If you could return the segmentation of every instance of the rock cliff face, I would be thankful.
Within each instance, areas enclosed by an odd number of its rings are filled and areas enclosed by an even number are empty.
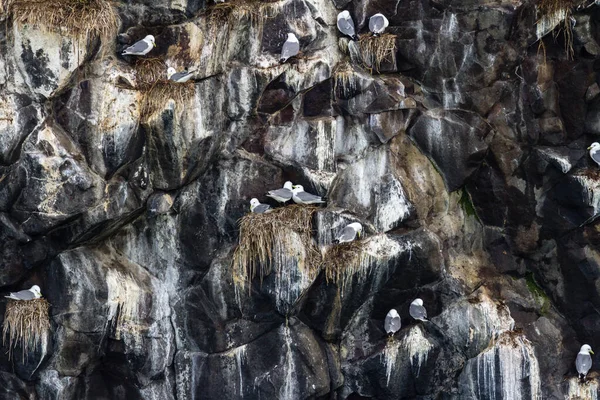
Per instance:
[[[573,9],[573,58],[565,48],[564,23],[538,41],[534,0],[282,0],[265,3],[248,0],[219,5],[197,0],[120,0],[113,3],[121,20],[118,37],[81,39],[63,29],[20,24],[0,13],[0,292],[5,293],[38,284],[51,304],[52,329],[48,343],[23,359],[0,352],[0,399],[9,399],[431,399],[596,399],[600,388],[594,366],[586,383],[578,383],[573,361],[581,344],[600,348],[600,172],[585,149],[600,136],[600,6]],[[324,263],[307,269],[302,240],[290,238],[297,255],[273,254],[279,264],[263,279],[241,286],[232,265],[240,218],[249,211],[249,200],[283,184],[287,179],[327,198],[327,205],[313,214],[313,238],[320,251],[331,245],[334,235],[348,222],[361,221],[367,234],[362,255],[336,282],[326,278]],[[174,68],[196,70],[193,94],[184,98],[158,98],[158,111],[146,114],[136,60],[116,54],[148,33],[156,37],[157,46],[148,56]],[[359,42],[349,41],[335,29],[337,12],[349,9],[361,34],[366,33],[370,16],[380,11],[389,17],[393,48],[377,67]],[[280,66],[278,52],[290,31],[300,39],[301,54]],[[382,323],[390,307],[399,310],[403,328],[388,341]],[[423,298],[432,322],[415,322],[407,313],[415,297]],[[6,303],[0,301],[0,324]]]

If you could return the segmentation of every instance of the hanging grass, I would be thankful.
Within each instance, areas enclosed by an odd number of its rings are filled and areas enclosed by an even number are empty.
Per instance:
[[[32,25],[50,31],[66,31],[74,35],[87,37],[95,36],[112,40],[118,31],[120,20],[117,13],[108,0],[0,0],[2,13],[12,17],[13,21],[20,25]]]
[[[355,274],[354,273],[361,269],[368,257],[366,250],[366,240],[354,240],[356,241],[332,245],[326,249],[323,262],[325,270],[325,274],[327,282],[345,286],[346,280]]]
[[[562,31],[564,37],[565,45],[565,51],[569,58],[573,58],[574,53],[573,46],[573,35],[571,21],[572,12],[573,8],[577,6],[580,1],[574,0],[538,0],[536,6],[537,17],[536,28],[536,36],[539,41],[538,52],[543,51],[545,60],[545,47],[541,39],[552,31],[555,39]],[[559,25],[561,29],[554,29]]]
[[[380,70],[381,64],[385,62],[395,63],[396,59],[396,36],[392,34],[386,33],[380,36],[366,35],[362,35],[358,42],[364,66],[372,72],[375,71],[379,74]]]
[[[4,318],[3,331],[3,344],[8,345],[9,351],[9,359],[12,359],[14,350],[17,346],[21,346],[23,362],[30,352],[42,345],[44,336],[50,329],[49,312],[50,303],[46,300],[42,298],[26,301],[9,300],[7,304]]]
[[[228,24],[230,28],[237,26],[240,22],[247,21],[254,27],[259,29],[261,32],[266,20],[275,16],[280,9],[278,4],[256,0],[233,0],[228,2],[219,3],[205,11],[205,14],[209,19],[211,26],[219,27],[224,24]]]
[[[275,252],[284,252],[293,257],[298,255],[299,251],[288,240],[288,235],[292,232],[298,233],[305,252],[305,268],[313,273],[319,266],[320,260],[320,254],[312,239],[312,217],[318,207],[313,206],[292,205],[277,208],[268,213],[260,214],[249,213],[240,219],[240,226],[239,243],[233,255],[233,266],[234,282],[240,287],[250,286],[253,279],[259,277],[262,283],[263,278],[271,273],[276,263],[274,259]]]

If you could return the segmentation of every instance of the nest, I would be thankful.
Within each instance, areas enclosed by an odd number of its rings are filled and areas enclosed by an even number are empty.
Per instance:
[[[342,284],[344,287],[345,281],[361,268],[367,258],[365,254],[366,241],[361,240],[354,241],[333,245],[326,249],[324,257],[325,276],[328,283]]]
[[[96,36],[112,40],[118,31],[120,20],[118,15],[108,0],[0,0],[0,12],[12,16],[14,22],[23,25],[27,24],[37,26],[43,29],[61,32],[66,31],[78,36]]]
[[[547,34],[552,31],[555,39],[562,30],[565,43],[565,51],[570,58],[574,56],[573,43],[573,33],[570,19],[572,15],[572,9],[580,2],[575,0],[538,0],[536,5],[537,15],[538,19],[536,23],[537,27],[536,34],[539,41],[538,51],[543,51],[545,60],[545,47],[542,38]],[[561,29],[555,31],[554,27],[562,25]]]
[[[343,99],[348,99],[356,95],[357,90],[355,83],[357,79],[355,71],[352,68],[349,63],[345,62],[337,65],[333,72],[334,92],[336,98]]]
[[[275,16],[279,10],[279,6],[271,3],[257,0],[234,0],[220,3],[205,11],[210,26],[218,29],[225,23],[231,28],[236,26],[243,21],[248,21],[254,27],[261,31],[266,20]]]
[[[396,59],[396,36],[388,33],[379,36],[369,35],[363,35],[358,42],[364,66],[372,72],[374,70],[379,74],[381,64],[385,62],[395,63]]]
[[[21,346],[23,362],[30,351],[34,351],[36,347],[42,344],[44,336],[50,330],[49,311],[50,303],[46,300],[41,298],[27,301],[23,301],[9,300],[6,307],[3,329],[3,345],[8,343],[9,351],[9,360],[13,355],[13,351],[17,346]]]
[[[306,265],[309,271],[313,271],[319,266],[320,258],[319,252],[312,240],[312,216],[318,208],[314,206],[292,205],[278,208],[268,213],[260,214],[249,213],[240,219],[240,225],[239,244],[235,250],[233,257],[234,282],[243,287],[246,283],[250,286],[251,281],[258,276],[261,280],[272,272],[274,249],[278,248],[282,251],[297,254],[297,250],[285,245],[287,234],[290,230],[298,234],[306,252]]]
[[[192,81],[181,83],[174,82],[167,79],[167,66],[160,58],[149,58],[147,59],[137,59],[134,65],[136,76],[136,89],[140,90],[143,94],[141,105],[141,116],[143,120],[147,120],[154,115],[164,109],[165,104],[171,99],[174,101],[177,110],[182,110],[184,105],[192,101],[195,94],[195,83]]]

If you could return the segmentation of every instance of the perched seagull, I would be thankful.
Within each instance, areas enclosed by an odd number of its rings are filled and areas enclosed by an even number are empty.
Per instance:
[[[260,214],[265,213],[271,211],[271,206],[267,204],[261,204],[258,199],[254,198],[252,198],[250,202],[250,209],[252,213],[256,213]]]
[[[173,67],[169,67],[167,70],[167,75],[169,80],[179,83],[184,83],[190,80],[193,75],[193,71],[189,71],[177,72]]]
[[[320,204],[326,202],[319,196],[315,195],[305,192],[302,185],[294,185],[292,191],[293,195],[292,198],[295,203],[308,205],[313,204]]]
[[[272,190],[267,192],[266,196],[272,198],[278,202],[284,204],[288,201],[292,199],[293,192],[292,194],[293,185],[291,181],[287,181],[281,189]]]
[[[376,36],[382,34],[388,26],[390,21],[386,18],[383,14],[379,13],[372,16],[369,20],[369,30]]]
[[[427,321],[427,312],[424,306],[423,307],[423,303],[422,299],[418,298],[417,297],[411,304],[409,308],[409,313],[415,320],[426,321]]]
[[[580,349],[575,362],[577,371],[580,379],[585,379],[586,376],[592,365],[592,359],[590,355],[594,353],[589,345],[584,344]],[[583,378],[580,376],[583,375]]]
[[[354,24],[349,11],[345,10],[338,14],[337,19],[337,26],[340,32],[350,37],[354,40],[358,40],[355,30]]]
[[[352,223],[347,225],[340,233],[338,237],[336,238],[335,243],[342,243],[349,242],[353,241],[356,237],[360,238],[363,228],[360,223],[356,222],[357,223]]]
[[[153,47],[156,47],[154,35],[148,35],[143,39],[128,47],[123,51],[122,55],[145,55],[151,51]]]
[[[297,55],[299,51],[299,42],[294,33],[288,33],[288,37],[282,48],[281,53],[280,63],[285,63],[289,58]]]
[[[10,299],[22,301],[31,300],[41,298],[41,290],[39,286],[33,285],[30,289],[21,291],[14,293],[10,293],[10,295],[5,297]]]
[[[594,142],[588,148],[590,156],[599,166],[600,164],[600,143],[596,142]]]
[[[388,313],[385,318],[384,324],[384,328],[386,332],[390,337],[394,335],[401,327],[401,319],[399,315],[395,309],[391,309]]]

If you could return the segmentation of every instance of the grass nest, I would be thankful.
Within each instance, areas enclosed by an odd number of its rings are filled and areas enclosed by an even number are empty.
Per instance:
[[[50,330],[49,312],[50,303],[46,300],[41,298],[27,301],[23,301],[9,300],[7,304],[4,318],[3,331],[3,345],[8,343],[9,351],[9,359],[12,358],[14,349],[19,345],[22,350],[23,362],[30,351],[34,351],[36,347],[41,345],[45,334]]]
[[[323,262],[325,270],[326,279],[328,283],[332,283],[345,285],[346,280],[359,270],[361,266],[367,258],[365,251],[366,245],[366,241],[362,240],[354,240],[356,241],[332,245],[326,249]]]
[[[365,35],[361,36],[358,42],[364,66],[372,72],[374,70],[379,73],[382,63],[386,62],[395,63],[397,47],[396,46],[396,35],[385,33],[379,36],[369,35]]]
[[[286,240],[289,230],[293,231],[298,234],[306,252],[305,265],[311,272],[317,269],[320,263],[320,254],[312,239],[312,217],[318,207],[313,206],[291,205],[277,208],[268,213],[260,214],[250,213],[242,217],[239,222],[240,228],[239,243],[233,254],[233,265],[234,281],[238,286],[243,287],[248,283],[249,289],[252,280],[258,276],[262,282],[263,278],[271,273],[275,263],[273,259],[276,248],[293,256],[299,253]]]
[[[37,26],[42,29],[62,32],[66,31],[79,36],[95,36],[112,39],[117,33],[120,23],[119,16],[108,0],[0,0],[0,11],[4,14],[11,16],[15,23],[23,25],[27,24]]]
[[[134,65],[136,76],[136,89],[140,90],[143,94],[141,104],[141,116],[143,120],[146,120],[162,110],[169,99],[173,99],[178,110],[181,110],[185,104],[191,102],[195,94],[195,84],[192,80],[184,83],[179,83],[168,80],[167,75],[167,67],[163,60],[156,58],[137,59]]]
[[[228,24],[230,29],[238,25],[240,22],[247,21],[254,27],[262,31],[262,29],[266,20],[275,16],[280,7],[272,2],[268,2],[257,0],[233,0],[228,2],[219,3],[205,11],[204,12],[211,27],[219,28],[224,24]]]
[[[539,41],[538,52],[542,51],[545,59],[545,46],[542,39],[545,35],[552,31],[555,39],[561,32],[563,33],[565,50],[569,58],[573,58],[574,53],[573,46],[573,35],[571,22],[572,10],[581,2],[576,0],[538,0],[536,6],[537,13],[536,34]],[[557,26],[561,26],[561,29],[553,29]]]

